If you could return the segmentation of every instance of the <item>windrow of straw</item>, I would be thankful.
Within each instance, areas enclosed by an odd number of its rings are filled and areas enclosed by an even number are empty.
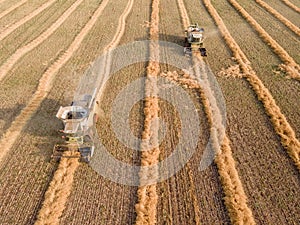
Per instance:
[[[19,7],[27,2],[29,0],[23,0],[18,2],[14,5],[13,5],[7,9],[5,10],[1,13],[0,14],[0,19],[4,17]]]
[[[140,183],[137,193],[138,197],[138,202],[135,207],[137,216],[136,221],[136,225],[156,224],[157,207],[158,195],[155,181],[158,179],[158,170],[157,165],[159,157],[160,151],[158,144],[158,116],[159,110],[157,94],[158,94],[157,85],[157,77],[159,74],[159,63],[154,60],[159,58],[159,46],[157,42],[159,38],[159,0],[152,0],[152,8],[150,26],[150,38],[151,42],[149,47],[150,55],[150,60],[147,69],[147,77],[145,83],[145,93],[146,97],[145,99],[144,114],[145,118],[144,123],[144,128],[142,133],[141,156],[141,169],[139,173]],[[151,184],[147,184],[147,182],[151,182]]]
[[[214,20],[220,31],[224,39],[228,46],[231,50],[234,57],[238,63],[242,72],[243,72],[245,78],[247,79],[258,98],[262,103],[273,124],[274,129],[281,139],[282,146],[285,148],[299,170],[300,170],[300,143],[296,137],[294,131],[276,103],[268,89],[264,85],[258,77],[253,69],[250,64],[250,61],[247,59],[242,51],[229,32],[221,18],[213,6],[210,0],[204,0],[204,3],[210,14]]]
[[[221,148],[216,154],[215,162],[217,166],[225,196],[224,198],[226,207],[229,213],[230,219],[233,224],[255,224],[251,209],[247,205],[247,197],[245,193],[237,171],[235,166],[235,162],[233,158],[230,146],[229,139],[226,135],[223,140],[221,146],[215,146],[215,148]],[[185,74],[181,77],[175,72],[169,72],[167,73],[163,73],[162,76],[180,85],[191,89],[195,89],[199,94],[203,104],[205,112],[212,130],[222,129],[222,124],[220,124],[221,118],[220,114],[218,114],[219,109],[215,105],[210,103],[207,97],[211,93],[204,84],[200,84],[197,80],[189,75]],[[214,144],[218,142],[217,137],[213,140]]]
[[[300,8],[295,5],[288,0],[282,0],[282,2],[283,2],[292,9],[299,13],[300,13]]]
[[[25,126],[31,117],[35,114],[43,100],[44,100],[49,92],[53,86],[53,81],[57,73],[73,55],[79,48],[82,42],[86,36],[92,28],[102,13],[107,4],[109,0],[104,0],[99,6],[91,18],[86,24],[85,26],[75,38],[71,44],[61,57],[56,60],[44,73],[39,81],[39,84],[36,91],[26,107],[24,108],[12,123],[3,136],[0,141],[0,145],[2,146],[0,153],[0,162],[2,161],[20,135]]]
[[[63,211],[65,208],[65,204],[69,195],[70,195],[75,172],[78,166],[79,166],[79,162],[77,158],[62,158],[55,173],[46,193],[45,194],[45,199],[42,207],[38,215],[35,225],[42,225],[49,224],[53,225],[58,224]],[[70,156],[70,152],[66,152],[65,156]]]
[[[280,14],[280,13],[270,6],[265,2],[261,0],[255,0],[258,4],[264,8],[281,22],[292,31],[296,34],[300,36],[300,29],[286,18]]]
[[[45,41],[63,24],[69,17],[79,6],[83,1],[84,0],[78,0],[72,4],[52,25],[45,31],[36,38],[29,43],[22,47],[16,50],[6,61],[0,68],[0,81],[2,80],[13,67],[17,62],[19,60],[26,54],[31,51]]]
[[[240,70],[239,65],[233,65],[225,69],[223,68],[216,74],[219,76],[225,77],[242,78],[243,76],[243,75]]]
[[[15,30],[33,18],[38,15],[46,9],[52,5],[57,1],[55,0],[49,0],[41,6],[26,16],[20,20],[11,25],[6,29],[0,33],[0,41],[4,39],[4,38],[10,34]]]
[[[285,49],[278,44],[255,20],[236,0],[228,0],[231,4],[242,16],[256,31],[265,43],[270,46],[276,55],[282,60],[284,64],[279,67],[283,69],[287,72],[288,76],[289,76],[299,81],[300,81],[300,67],[294,60],[285,50]]]

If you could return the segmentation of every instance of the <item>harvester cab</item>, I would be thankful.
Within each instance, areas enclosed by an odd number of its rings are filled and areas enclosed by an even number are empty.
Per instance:
[[[94,139],[96,130],[95,125],[97,121],[97,110],[98,104],[95,100],[96,91],[91,95],[84,95],[78,100],[72,102],[71,106],[60,107],[56,115],[56,117],[62,121],[64,125],[64,129],[59,131],[63,133],[62,137],[63,143],[55,145],[53,151],[52,158],[56,159],[60,159],[62,157],[75,158],[79,158],[83,161],[88,163],[93,155],[95,147]]]
[[[184,51],[185,55],[191,55],[194,51],[194,53],[198,53],[198,51],[201,55],[202,56],[207,56],[206,51],[207,50],[203,47],[204,35],[204,29],[199,27],[197,23],[189,26],[185,32],[185,42]]]

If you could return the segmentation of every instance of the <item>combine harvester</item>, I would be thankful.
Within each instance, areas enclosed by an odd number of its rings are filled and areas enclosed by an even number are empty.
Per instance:
[[[206,50],[203,46],[204,34],[203,36],[204,30],[204,29],[199,27],[197,23],[189,26],[185,32],[185,38],[184,51],[185,55],[192,55],[192,53],[201,53],[201,56],[207,56],[206,51]]]
[[[77,158],[84,162],[89,163],[95,149],[95,145],[98,136],[96,130],[96,124],[98,117],[97,112],[99,112],[98,107],[98,102],[95,100],[97,89],[95,89],[92,94],[87,94],[81,95],[74,99],[71,106],[63,107],[61,106],[56,115],[57,118],[63,121],[64,129],[59,131],[63,133],[63,143],[55,145],[53,151],[52,158],[57,160],[62,157]],[[65,152],[69,152],[69,154],[65,154]]]

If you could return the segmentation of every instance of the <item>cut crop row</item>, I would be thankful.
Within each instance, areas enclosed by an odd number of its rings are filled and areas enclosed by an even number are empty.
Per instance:
[[[233,38],[229,32],[221,18],[209,0],[204,0],[205,5],[213,18],[229,48],[230,48],[235,59],[239,65],[243,75],[248,81],[258,98],[263,104],[265,108],[267,114],[269,115],[275,131],[280,136],[282,145],[285,148],[299,170],[300,170],[300,143],[297,139],[294,131],[288,122],[273,98],[271,94],[258,77],[252,67],[250,62],[245,55]]]
[[[138,202],[135,207],[137,216],[136,220],[136,224],[142,225],[149,224],[156,224],[157,206],[158,197],[157,192],[156,181],[158,177],[158,170],[157,165],[160,152],[158,145],[158,112],[159,110],[157,94],[157,77],[159,74],[159,62],[155,61],[159,58],[159,46],[157,42],[159,38],[159,0],[152,0],[152,8],[150,26],[150,38],[151,42],[149,48],[150,59],[147,68],[147,72],[145,84],[145,97],[146,95],[144,106],[144,126],[142,134],[141,155],[141,168],[139,174],[140,183],[137,192],[138,198]],[[152,184],[146,183],[150,181],[154,182]]]
[[[56,0],[49,0],[41,6],[26,16],[20,20],[11,25],[6,29],[0,33],[0,41],[2,40],[14,31],[27,22],[33,18],[41,13],[53,4],[54,4]]]
[[[284,64],[279,66],[286,71],[289,76],[299,81],[300,81],[300,67],[288,53],[268,34],[244,8],[235,0],[228,0],[231,4],[245,19],[257,32],[262,39],[269,45],[276,54],[283,62]]]
[[[291,30],[296,34],[299,36],[300,36],[300,29],[286,18],[279,13],[279,12],[274,9],[269,5],[263,1],[261,0],[255,0],[258,4],[264,8],[270,13],[283,23],[283,24]]]
[[[83,1],[84,0],[78,0],[74,3],[73,3],[71,7],[63,13],[63,15],[54,23],[44,32],[38,37],[32,41],[28,44],[18,49],[17,50],[14,54],[12,54],[0,68],[0,82],[4,79],[7,73],[12,69],[16,62],[26,54],[31,51],[39,45],[50,37],[65,21],[79,6]]]

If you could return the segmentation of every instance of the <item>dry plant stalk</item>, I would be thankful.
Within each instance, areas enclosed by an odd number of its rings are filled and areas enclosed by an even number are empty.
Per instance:
[[[205,5],[214,20],[220,31],[224,39],[231,50],[241,69],[244,74],[244,76],[248,81],[258,97],[258,98],[263,104],[267,114],[269,115],[276,133],[280,136],[282,145],[287,151],[289,155],[295,163],[296,167],[300,170],[300,143],[296,137],[294,131],[288,122],[278,106],[267,88],[263,84],[256,74],[251,66],[249,61],[244,55],[244,54],[230,34],[221,18],[209,0],[204,0]]]
[[[147,69],[147,77],[145,83],[145,89],[146,95],[144,111],[145,120],[144,121],[144,128],[142,135],[143,142],[141,146],[142,153],[141,156],[141,169],[139,173],[140,185],[137,192],[138,198],[138,202],[135,206],[137,216],[136,221],[136,225],[156,224],[157,206],[157,202],[158,198],[156,184],[145,185],[146,182],[152,181],[156,181],[159,175],[157,165],[160,152],[158,145],[158,114],[159,110],[157,94],[157,77],[159,73],[159,63],[152,59],[158,59],[159,55],[159,46],[157,42],[159,38],[159,0],[152,0],[152,7],[150,29],[150,40],[155,41],[150,43],[149,49],[150,53],[150,60]],[[154,147],[151,150],[147,149],[148,144]]]
[[[271,47],[274,52],[284,63],[285,64],[280,67],[284,68],[288,75],[288,76],[297,80],[300,81],[300,67],[288,53],[261,27],[251,15],[247,13],[247,11],[243,8],[241,6],[236,0],[228,0],[231,4],[242,16],[257,32],[261,38],[265,41],[265,43]]]
[[[296,34],[300,36],[300,29],[286,18],[283,16],[277,11],[268,5],[268,4],[261,0],[255,0],[258,4],[264,8],[270,13],[274,16],[280,21],[287,27]]]
[[[33,18],[52,5],[57,0],[49,0],[49,1],[45,3],[41,6],[26,16],[20,20],[16,22],[10,26],[2,32],[0,34],[0,41],[4,39],[4,38],[10,34],[15,30]]]
[[[78,7],[83,1],[84,0],[78,0],[72,4],[69,9],[65,11],[50,27],[36,38],[29,43],[22,47],[16,50],[6,61],[0,68],[0,82],[12,68],[16,63],[19,59],[20,59],[26,54],[31,51],[38,46],[52,35],[67,19]]]
[[[231,66],[225,69],[223,68],[216,74],[219,76],[225,77],[242,78],[243,76],[243,75],[240,70],[239,65],[235,65]]]
[[[55,173],[46,193],[45,194],[44,201],[41,210],[40,210],[36,220],[35,225],[43,225],[48,224],[55,225],[59,225],[59,221],[65,208],[65,204],[69,195],[70,195],[75,171],[79,165],[79,162],[77,158],[62,158]],[[64,156],[71,156],[71,152],[66,152]]]
[[[288,0],[282,0],[282,2],[283,2],[292,9],[299,13],[300,13],[300,8],[295,5]]]

